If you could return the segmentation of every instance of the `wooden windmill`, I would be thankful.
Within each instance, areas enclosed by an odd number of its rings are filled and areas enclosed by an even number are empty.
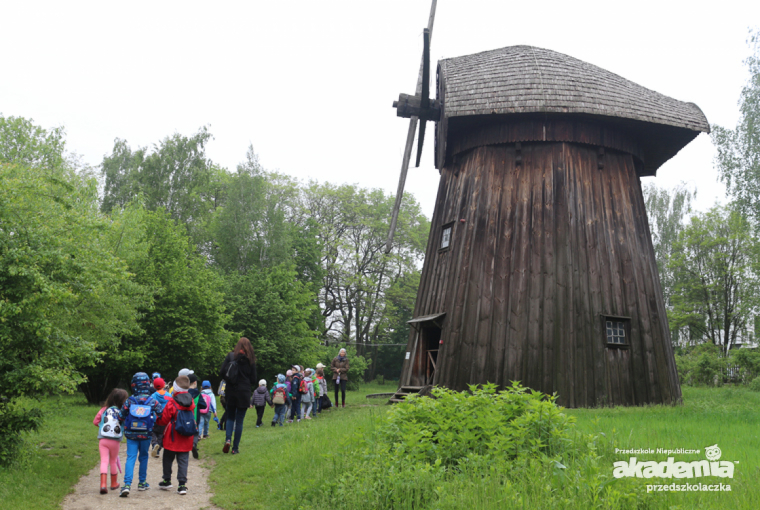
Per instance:
[[[560,403],[572,407],[678,402],[682,397],[639,177],[649,176],[701,132],[710,132],[707,120],[696,104],[678,101],[640,86],[603,69],[556,52],[528,46],[515,46],[439,61],[437,69],[437,100],[424,103],[423,98],[402,97],[397,105],[400,115],[411,111],[436,122],[435,166],[440,170],[439,187],[398,397],[430,383],[462,391],[469,384],[492,382],[505,387],[514,379],[533,389],[558,394]]]

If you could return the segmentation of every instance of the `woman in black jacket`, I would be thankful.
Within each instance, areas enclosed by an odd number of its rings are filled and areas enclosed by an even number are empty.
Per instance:
[[[256,369],[256,359],[250,341],[243,336],[238,342],[235,349],[226,356],[220,370],[220,376],[226,380],[226,410],[227,414],[226,435],[226,441],[223,448],[223,453],[229,453],[232,436],[234,430],[234,442],[232,446],[232,454],[239,454],[239,446],[246,412],[250,405],[252,388],[257,380]],[[229,379],[235,371],[234,381]],[[231,367],[234,361],[235,367]]]

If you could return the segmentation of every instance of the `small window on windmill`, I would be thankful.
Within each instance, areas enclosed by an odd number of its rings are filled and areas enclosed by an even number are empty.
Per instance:
[[[630,318],[605,316],[604,319],[606,340],[607,346],[625,346],[629,345],[630,327]]]
[[[453,222],[447,224],[442,227],[441,242],[439,251],[443,251],[449,249],[451,244],[452,239],[453,227]]]

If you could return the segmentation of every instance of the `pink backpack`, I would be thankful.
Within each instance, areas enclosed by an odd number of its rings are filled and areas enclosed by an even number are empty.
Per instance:
[[[205,401],[206,403],[206,407],[205,409],[201,409],[200,412],[202,414],[206,414],[210,412],[210,409],[211,399],[210,395],[203,393],[201,393],[201,395]]]

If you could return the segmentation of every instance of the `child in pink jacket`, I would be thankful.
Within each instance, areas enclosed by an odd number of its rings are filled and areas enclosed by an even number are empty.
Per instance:
[[[119,447],[123,434],[122,426],[118,418],[120,409],[128,397],[126,390],[116,388],[110,393],[103,408],[96,414],[93,424],[99,428],[98,437],[101,462],[100,469],[100,494],[107,494],[107,476],[109,465],[111,474],[111,491],[119,488],[117,477]]]

